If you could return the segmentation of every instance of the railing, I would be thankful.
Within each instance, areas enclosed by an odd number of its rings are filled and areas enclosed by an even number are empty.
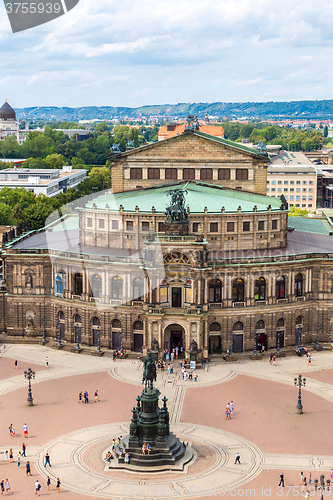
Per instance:
[[[267,300],[259,300],[255,301],[255,304],[256,306],[267,305]]]
[[[306,300],[305,296],[298,296],[300,297],[296,297],[296,301],[305,301]]]
[[[279,298],[281,299],[276,299],[276,303],[288,303],[288,298]]]
[[[210,310],[211,309],[219,309],[223,307],[223,304],[221,303],[210,303],[208,305]]]
[[[232,302],[232,306],[235,307],[245,307],[246,303],[244,302]]]

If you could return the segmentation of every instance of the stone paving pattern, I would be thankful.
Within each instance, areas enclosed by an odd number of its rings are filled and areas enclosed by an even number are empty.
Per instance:
[[[67,499],[104,498],[157,498],[210,496],[209,488],[219,488],[217,495],[226,497],[289,498],[300,496],[299,473],[311,470],[313,479],[323,473],[328,478],[333,462],[333,452],[331,431],[333,392],[333,352],[312,353],[312,366],[308,366],[304,358],[291,357],[278,360],[277,366],[270,366],[267,358],[254,362],[244,357],[235,363],[211,364],[198,371],[199,382],[181,380],[179,361],[175,361],[175,374],[159,373],[157,383],[162,395],[168,396],[171,414],[172,430],[182,439],[192,443],[198,460],[191,464],[186,473],[163,472],[151,478],[147,475],[107,470],[102,458],[115,434],[125,434],[136,398],[141,390],[142,363],[135,360],[118,360],[114,363],[110,358],[78,355],[37,346],[11,345],[0,355],[0,407],[1,411],[0,440],[0,452],[1,478],[9,478],[12,487],[10,494],[19,498],[35,498],[34,483],[38,477],[43,485],[41,495],[53,497],[56,493],[54,483],[56,476],[62,480],[61,495]],[[32,463],[32,477],[26,477],[24,458],[19,469],[16,463],[6,464],[4,460],[5,449],[13,448],[15,461],[23,440],[22,426],[26,422],[29,427],[27,457]],[[304,415],[296,414],[297,394],[293,379],[300,373],[307,378],[306,388],[302,390]],[[36,379],[32,382],[35,407],[26,406],[27,386],[23,373],[29,366],[36,371]],[[235,412],[231,420],[226,421],[224,417],[225,404],[232,399],[235,404]],[[90,405],[78,404],[77,397],[80,390],[88,390],[91,397]],[[295,489],[277,490],[280,472],[285,472],[285,483]],[[52,468],[44,468],[43,461],[46,451],[50,452]],[[16,429],[16,438],[9,437],[8,426],[12,421]],[[101,402],[94,403],[93,394],[96,389],[100,390]],[[241,453],[241,466],[233,464],[236,451]],[[53,483],[50,493],[45,486],[47,473]],[[45,356],[50,357],[50,368],[45,367]],[[19,359],[18,370],[14,366],[14,359]]]

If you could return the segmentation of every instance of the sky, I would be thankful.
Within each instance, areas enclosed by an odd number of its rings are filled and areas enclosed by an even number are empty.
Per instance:
[[[77,6],[62,16],[41,26],[12,34],[5,8],[1,3],[0,30],[0,101],[6,99],[15,108],[33,106],[134,106],[187,102],[208,102],[285,101],[309,99],[331,99],[333,74],[333,3],[326,0],[120,0],[80,0]]]

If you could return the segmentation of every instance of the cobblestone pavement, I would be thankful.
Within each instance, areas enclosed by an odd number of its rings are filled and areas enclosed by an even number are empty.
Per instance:
[[[27,478],[24,472],[14,464],[4,464],[4,451],[12,446],[15,460],[21,445],[23,420],[28,420],[30,435],[28,441],[28,458],[33,464],[33,477],[39,477],[44,485],[47,474],[52,479],[52,488],[49,493],[44,486],[41,494],[55,495],[54,481],[61,476],[63,496],[73,500],[89,495],[101,498],[157,498],[210,496],[210,490],[221,496],[248,496],[245,489],[253,488],[252,496],[260,497],[285,498],[302,494],[299,483],[299,473],[312,471],[313,479],[323,473],[327,478],[333,463],[333,440],[330,436],[333,390],[333,352],[312,353],[312,366],[308,366],[304,358],[290,357],[279,359],[276,367],[269,365],[267,357],[260,361],[244,359],[234,363],[217,364],[211,363],[198,371],[199,381],[182,380],[178,360],[175,364],[175,374],[169,375],[164,371],[158,374],[157,387],[169,400],[172,429],[181,439],[194,445],[195,457],[185,472],[165,472],[157,474],[152,478],[147,475],[111,470],[104,466],[103,457],[113,436],[126,433],[132,406],[141,389],[142,362],[135,360],[125,360],[113,362],[110,358],[87,356],[52,350],[41,346],[12,345],[6,348],[0,358],[0,408],[2,412],[0,463],[3,476],[12,478],[15,485],[11,492],[21,498],[32,498],[34,479]],[[36,372],[36,378],[33,382],[34,407],[27,407],[25,403],[27,384],[22,372],[14,369],[14,358],[23,367],[31,366]],[[297,390],[294,386],[294,377],[300,373],[308,379],[303,391],[304,415],[296,415]],[[88,389],[90,393],[99,388],[102,402],[87,405],[77,404],[77,392]],[[234,418],[226,422],[223,416],[223,407],[230,399],[234,399],[236,406]],[[286,484],[292,485],[294,490],[279,491],[277,487],[280,472],[285,472]],[[12,420],[18,431],[14,439],[9,437],[8,425]],[[44,468],[43,461],[47,450],[51,457],[52,468]],[[241,466],[233,463],[237,450],[241,455]],[[45,366],[46,355],[50,360],[50,368]]]

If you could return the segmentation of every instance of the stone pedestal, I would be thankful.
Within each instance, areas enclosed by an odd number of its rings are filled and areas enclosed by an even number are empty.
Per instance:
[[[187,236],[189,233],[189,223],[188,223],[165,222],[165,234],[168,236]]]

